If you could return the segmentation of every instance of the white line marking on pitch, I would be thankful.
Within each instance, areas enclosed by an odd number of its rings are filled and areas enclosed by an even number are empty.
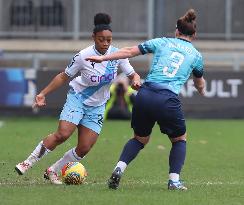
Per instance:
[[[214,182],[197,182],[187,183],[185,184],[194,185],[203,185],[207,186],[224,185],[244,185],[244,182],[240,183],[239,181],[233,182],[225,182],[218,181]],[[41,185],[50,184],[50,183],[43,181],[31,180],[33,181],[24,181],[26,182],[21,181],[11,182],[0,182],[0,186],[3,185]],[[155,185],[162,184],[167,184],[167,182],[158,183],[158,182],[140,181],[136,181],[138,182],[127,182],[123,183],[124,185],[141,184]],[[86,182],[83,184],[94,185],[106,185],[106,182],[88,182],[90,181]]]

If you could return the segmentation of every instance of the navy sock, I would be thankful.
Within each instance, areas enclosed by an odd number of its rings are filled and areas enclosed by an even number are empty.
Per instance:
[[[170,168],[169,173],[175,173],[180,174],[181,170],[185,160],[186,154],[186,141],[180,140],[182,141],[179,141],[172,143],[172,146],[169,157],[169,166]]]
[[[133,138],[129,140],[125,145],[121,154],[119,161],[122,161],[126,163],[127,165],[136,157],[140,150],[144,148],[144,144],[140,142],[134,138]]]

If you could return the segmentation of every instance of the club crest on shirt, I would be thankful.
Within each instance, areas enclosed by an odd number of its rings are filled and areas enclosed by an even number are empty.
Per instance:
[[[109,62],[108,60],[107,68],[112,68],[116,67],[118,61],[116,60],[110,60]]]

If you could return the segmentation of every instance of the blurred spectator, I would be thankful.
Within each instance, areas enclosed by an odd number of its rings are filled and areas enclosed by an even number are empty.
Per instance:
[[[3,51],[4,50],[0,49],[0,58],[4,57],[3,56]]]
[[[131,115],[133,103],[136,93],[136,91],[132,89],[129,85],[129,83],[128,78],[124,75],[120,74],[117,78],[113,85],[112,85],[110,89],[111,97],[108,101],[106,107],[105,115],[105,119],[119,119],[126,120],[131,118]]]

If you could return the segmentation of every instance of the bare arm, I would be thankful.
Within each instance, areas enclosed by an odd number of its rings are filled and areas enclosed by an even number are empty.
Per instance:
[[[63,85],[64,83],[68,81],[69,77],[63,72],[60,73],[54,77],[50,83],[36,96],[34,105],[33,106],[33,107],[38,106],[42,106],[46,105],[46,103],[45,96],[49,93],[57,89]]]
[[[92,56],[85,59],[88,61],[99,63],[103,61],[113,60],[129,58],[137,56],[141,54],[140,50],[139,50],[138,46],[135,46],[131,47],[126,47],[122,48],[119,50],[113,53],[107,55],[99,56]]]
[[[132,81],[132,86],[131,84],[132,89],[137,90],[140,88],[141,84],[140,80],[142,79],[140,77],[136,72],[127,77]]]
[[[205,81],[203,77],[199,78],[198,78],[194,76],[193,75],[193,80],[195,88],[197,89],[200,94],[204,96],[205,92]]]

